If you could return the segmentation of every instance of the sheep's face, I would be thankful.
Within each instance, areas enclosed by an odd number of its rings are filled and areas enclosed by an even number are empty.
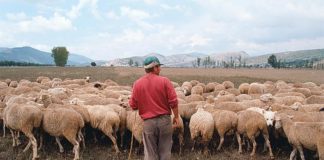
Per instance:
[[[294,104],[289,107],[293,109],[293,110],[297,110],[303,105],[299,102],[295,102]]]
[[[217,97],[226,96],[224,95],[229,95],[230,93],[224,90],[223,90],[219,92]]]
[[[273,126],[274,121],[275,117],[275,113],[277,112],[268,111],[265,111],[264,114],[265,119],[267,124],[267,126]]]

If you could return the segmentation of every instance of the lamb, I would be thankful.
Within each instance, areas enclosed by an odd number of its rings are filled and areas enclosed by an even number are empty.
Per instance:
[[[10,129],[13,139],[13,147],[18,146],[17,142],[18,138],[14,130],[23,132],[29,139],[29,144],[30,144],[32,145],[33,154],[32,158],[33,160],[37,158],[38,158],[37,149],[37,141],[33,134],[33,129],[36,128],[40,127],[42,120],[42,112],[40,108],[34,105],[30,104],[23,104],[11,103],[4,109],[3,116],[4,123]],[[27,146],[24,150],[24,153],[29,148],[28,144]]]
[[[192,149],[192,151],[194,150],[195,142],[196,142],[196,138],[200,136],[202,137],[202,143],[205,145],[204,152],[206,155],[208,152],[208,142],[212,139],[214,130],[214,122],[212,114],[204,110],[203,107],[198,107],[197,112],[192,115],[189,123],[189,127],[191,136],[191,138],[194,142]]]
[[[243,84],[240,84],[239,88],[238,88],[241,94],[248,94],[248,91],[250,87],[250,84],[246,83],[241,83]]]
[[[301,159],[305,160],[304,154],[303,151],[303,147],[312,150],[317,150],[319,154],[319,159],[323,159],[324,157],[323,149],[324,147],[323,140],[324,142],[324,122],[294,122],[292,121],[293,117],[285,114],[278,114],[280,115],[276,115],[276,123],[275,128],[278,129],[283,128],[284,131],[287,136],[289,143],[293,146],[293,150],[290,155],[290,159],[295,159],[296,157],[297,150],[299,151]]]
[[[192,86],[191,93],[191,94],[195,94],[202,95],[204,91],[203,88],[204,87],[198,86],[194,86],[193,88]]]
[[[309,97],[306,99],[306,104],[324,104],[324,96],[319,96],[313,95]]]
[[[272,152],[271,145],[269,139],[269,135],[266,122],[264,119],[264,117],[260,114],[254,111],[245,110],[245,111],[238,112],[238,120],[237,131],[236,133],[239,146],[239,153],[242,153],[242,146],[241,139],[240,135],[245,134],[246,134],[248,138],[252,141],[253,145],[253,149],[250,155],[250,156],[254,156],[255,155],[257,143],[256,143],[255,139],[260,133],[262,134],[265,141],[269,150],[271,160],[272,158],[273,160],[274,156]]]

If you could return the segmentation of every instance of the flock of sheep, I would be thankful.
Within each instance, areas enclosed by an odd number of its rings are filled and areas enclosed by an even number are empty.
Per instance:
[[[264,149],[269,151],[270,158],[274,158],[271,145],[275,140],[270,142],[269,135],[273,134],[275,138],[286,137],[293,149],[290,155],[290,159],[295,159],[298,151],[302,160],[305,159],[303,149],[315,150],[319,159],[324,159],[324,111],[324,89],[324,84],[318,85],[312,82],[300,83],[287,83],[283,81],[258,83],[243,83],[236,88],[232,82],[226,80],[222,83],[212,82],[205,84],[195,80],[190,80],[180,85],[176,82],[172,82],[178,96],[180,121],[180,126],[174,129],[173,133],[179,141],[180,154],[184,145],[185,126],[189,128],[192,143],[192,151],[197,143],[204,144],[204,154],[210,152],[208,145],[213,141],[216,134],[219,138],[219,144],[216,150],[220,150],[224,142],[224,137],[228,135],[234,135],[238,144],[238,151],[242,154],[242,145],[249,147],[252,143],[251,157],[256,154],[256,138],[261,134],[265,140]],[[39,157],[37,152],[43,145],[43,132],[55,137],[60,152],[65,152],[60,140],[63,136],[73,145],[74,160],[80,158],[79,152],[81,144],[85,149],[85,133],[91,133],[91,131],[85,131],[86,125],[99,130],[110,139],[116,152],[120,152],[119,147],[123,148],[126,130],[130,131],[137,142],[142,145],[143,122],[137,112],[129,108],[128,101],[132,90],[131,86],[122,86],[109,79],[103,82],[90,82],[90,77],[83,79],[67,79],[51,78],[40,76],[33,82],[27,80],[13,81],[9,79],[0,81],[0,117],[3,121],[4,136],[7,127],[12,135],[13,148],[21,143],[19,137],[21,132],[28,138],[29,142],[25,148],[24,152],[32,146],[33,160]]]

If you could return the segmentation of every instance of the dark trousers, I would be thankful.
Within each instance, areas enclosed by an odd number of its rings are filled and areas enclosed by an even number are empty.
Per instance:
[[[171,159],[172,137],[172,125],[170,115],[163,115],[155,118],[144,120],[143,140],[144,146],[144,160],[169,160]]]

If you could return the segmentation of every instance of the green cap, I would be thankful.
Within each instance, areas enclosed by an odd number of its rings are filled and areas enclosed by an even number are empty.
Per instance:
[[[147,57],[144,61],[144,68],[146,69],[151,68],[157,65],[164,65],[162,64],[161,64],[158,58],[154,56],[151,56]]]

